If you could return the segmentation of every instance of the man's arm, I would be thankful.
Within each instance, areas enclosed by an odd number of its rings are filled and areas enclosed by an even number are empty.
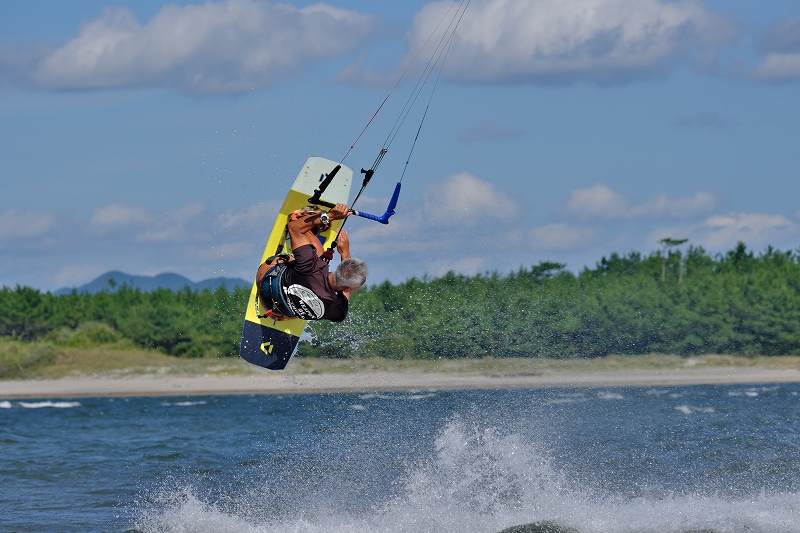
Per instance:
[[[310,231],[314,226],[323,226],[320,214],[314,213],[308,215],[299,217],[298,219],[289,221],[288,225],[288,229],[291,240],[292,250],[306,244],[310,244],[315,247],[319,256],[323,251],[322,246],[318,238]],[[350,209],[344,204],[337,204],[328,213],[329,220],[340,220],[346,218],[350,213]]]
[[[343,261],[351,257],[350,250],[349,234],[346,231],[342,230],[339,234],[337,241],[338,248],[341,260]],[[342,290],[342,294],[346,297],[349,302],[352,290],[348,289]]]
[[[351,257],[350,250],[349,236],[346,231],[342,230],[339,234],[337,241],[338,250],[342,261]]]

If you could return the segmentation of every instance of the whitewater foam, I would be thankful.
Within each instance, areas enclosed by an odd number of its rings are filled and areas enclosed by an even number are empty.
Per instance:
[[[63,409],[79,407],[81,406],[81,402],[59,401],[43,401],[39,402],[19,402],[19,406],[25,408],[31,409],[46,408],[54,408]]]
[[[231,495],[229,500],[203,501],[192,487],[174,490],[175,496],[142,513],[136,523],[137,530],[144,532],[164,532],[343,533],[375,532],[404,533],[451,531],[467,533],[492,533],[515,525],[546,521],[584,533],[670,533],[702,530],[720,533],[761,533],[800,530],[800,501],[797,494],[757,494],[738,500],[716,496],[685,494],[624,498],[595,488],[590,491],[571,482],[553,464],[543,446],[495,429],[471,427],[459,420],[452,420],[441,429],[430,460],[422,461],[410,468],[399,482],[400,489],[394,497],[361,510],[347,509],[337,504],[335,494],[340,488],[333,483],[318,487],[315,494],[304,495],[303,501],[316,501],[315,506],[301,505],[277,512],[264,502],[275,487],[261,487],[254,491]]]

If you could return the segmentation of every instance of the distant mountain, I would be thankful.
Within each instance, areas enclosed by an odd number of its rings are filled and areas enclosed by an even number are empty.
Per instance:
[[[252,283],[238,278],[230,278],[220,277],[194,282],[183,276],[173,273],[164,273],[153,276],[144,276],[132,275],[117,271],[111,271],[101,275],[92,281],[79,287],[74,288],[79,293],[87,292],[93,294],[101,291],[114,292],[124,285],[134,289],[139,289],[146,292],[161,288],[175,291],[179,291],[187,287],[193,290],[201,290],[208,289],[213,291],[222,286],[231,291],[236,287],[249,288]],[[69,294],[73,288],[63,288],[52,293],[56,295]]]

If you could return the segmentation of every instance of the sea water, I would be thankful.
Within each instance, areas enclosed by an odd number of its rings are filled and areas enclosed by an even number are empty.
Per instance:
[[[0,531],[275,532],[501,532],[800,532],[800,385],[753,385],[478,391],[417,391],[400,393],[102,398],[0,401]]]

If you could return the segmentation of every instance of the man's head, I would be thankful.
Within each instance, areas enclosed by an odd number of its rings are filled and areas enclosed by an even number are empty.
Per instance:
[[[346,287],[355,290],[359,288],[365,283],[368,273],[368,268],[366,263],[359,259],[353,258],[349,258],[342,261],[338,266],[334,272],[334,283],[340,287]]]

